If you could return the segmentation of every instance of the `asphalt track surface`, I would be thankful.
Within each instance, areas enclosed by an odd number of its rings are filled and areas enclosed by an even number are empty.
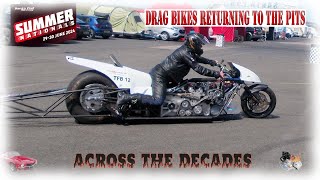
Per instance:
[[[273,90],[277,97],[277,105],[272,115],[264,119],[252,119],[241,115],[224,118],[217,118],[212,121],[194,120],[195,121],[185,120],[155,121],[145,120],[131,121],[129,127],[117,124],[81,125],[75,123],[73,118],[35,119],[8,119],[8,130],[7,135],[9,139],[8,150],[15,150],[39,161],[34,171],[22,173],[33,173],[56,170],[72,172],[83,168],[73,168],[76,154],[80,153],[84,156],[89,153],[116,154],[123,153],[127,154],[132,153],[136,155],[136,161],[135,168],[141,168],[141,153],[173,153],[173,167],[178,168],[178,153],[207,153],[252,154],[252,168],[237,170],[246,172],[252,170],[262,172],[268,172],[273,171],[279,173],[285,172],[279,167],[279,159],[283,150],[302,157],[303,167],[299,172],[308,172],[312,167],[311,153],[312,149],[312,134],[309,129],[312,124],[310,115],[311,109],[309,96],[312,84],[309,79],[309,67],[308,60],[311,41],[300,38],[295,38],[287,41],[228,43],[222,49],[212,44],[207,45],[203,56],[218,60],[233,61],[256,72],[264,83],[268,84]],[[5,68],[10,78],[10,83],[7,89],[8,93],[30,92],[55,88],[64,88],[76,75],[87,69],[67,62],[64,56],[69,55],[101,61],[108,61],[108,54],[114,54],[123,65],[147,72],[175,49],[180,46],[182,42],[111,38],[106,40],[102,39],[71,41],[62,44],[50,45],[38,47],[7,47],[10,57]],[[35,105],[42,107],[48,106],[53,99],[49,98],[31,102]],[[205,171],[212,172],[222,170],[221,168],[209,168]],[[195,72],[191,72],[188,77],[200,77]],[[65,105],[61,104],[60,110],[65,110]]]

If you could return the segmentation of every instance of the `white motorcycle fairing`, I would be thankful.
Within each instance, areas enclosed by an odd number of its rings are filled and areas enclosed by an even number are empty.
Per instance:
[[[137,93],[147,95],[152,95],[152,86],[151,88],[152,81],[151,76],[147,73],[142,72],[128,67],[122,66],[124,67],[118,67],[114,65],[97,61],[81,58],[69,56],[65,56],[68,62],[92,69],[102,73],[103,74],[110,78],[110,80],[114,82],[117,86],[119,88],[126,88],[130,89],[130,93],[132,94]]]
[[[261,81],[257,74],[256,74],[252,71],[244,67],[234,63],[232,63],[240,72],[240,79],[246,82],[255,83],[261,83]]]

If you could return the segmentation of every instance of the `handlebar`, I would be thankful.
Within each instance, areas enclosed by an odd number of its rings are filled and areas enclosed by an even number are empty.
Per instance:
[[[225,66],[227,65],[223,64],[224,62],[223,58],[220,62],[221,63],[217,63],[217,67],[219,67],[220,71],[222,71],[224,73],[225,77],[226,78],[230,77],[229,72],[230,70]]]
[[[221,68],[220,69],[220,70],[229,71],[225,64],[223,64],[224,62],[223,58],[220,63],[217,63],[217,67]]]

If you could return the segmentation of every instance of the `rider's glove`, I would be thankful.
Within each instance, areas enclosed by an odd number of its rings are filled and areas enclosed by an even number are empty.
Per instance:
[[[222,71],[214,71],[214,73],[213,77],[217,79],[219,78],[223,79],[224,77],[224,72]]]
[[[217,64],[218,64],[216,60],[210,60],[209,64],[212,66],[217,66]]]
[[[217,79],[220,78],[220,72],[218,71],[214,71],[213,77]]]

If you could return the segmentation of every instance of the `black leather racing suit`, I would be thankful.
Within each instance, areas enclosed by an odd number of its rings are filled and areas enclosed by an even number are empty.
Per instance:
[[[141,103],[147,105],[161,105],[164,101],[166,96],[167,84],[170,82],[178,83],[182,81],[185,76],[189,73],[190,69],[192,69],[201,75],[219,78],[219,72],[211,70],[199,65],[199,63],[207,64],[216,65],[215,61],[212,61],[208,59],[201,57],[194,53],[186,45],[182,45],[181,47],[177,49],[162,62],[154,67],[150,72],[152,80],[152,84],[153,96],[145,95],[141,95]]]

